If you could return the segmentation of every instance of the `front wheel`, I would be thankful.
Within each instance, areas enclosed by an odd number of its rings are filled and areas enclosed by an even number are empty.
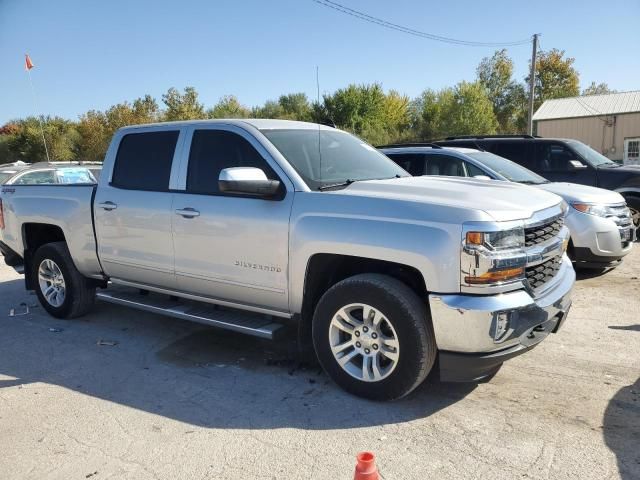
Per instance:
[[[31,266],[37,296],[44,309],[51,315],[58,318],[74,318],[86,314],[91,308],[95,301],[95,286],[77,270],[72,260],[65,242],[55,242],[44,245],[37,250],[32,259]]]
[[[400,398],[408,394],[423,382],[434,364],[437,351],[433,330],[425,303],[407,286],[394,278],[378,274],[363,274],[345,279],[332,287],[323,295],[318,304],[313,318],[313,340],[318,359],[325,370],[336,383],[349,392],[362,397],[378,400],[388,400]]]

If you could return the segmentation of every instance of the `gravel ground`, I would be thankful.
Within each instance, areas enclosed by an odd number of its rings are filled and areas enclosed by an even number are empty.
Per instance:
[[[573,308],[564,328],[531,352],[508,362],[491,382],[478,385],[444,384],[431,379],[407,399],[392,403],[373,403],[344,394],[315,367],[305,367],[287,359],[285,342],[275,345],[174,320],[104,304],[82,320],[63,321],[47,316],[23,287],[22,278],[3,264],[0,269],[0,478],[15,479],[279,479],[352,479],[356,452],[367,449],[376,453],[383,479],[531,478],[536,479],[640,479],[640,243],[620,268],[601,276],[584,276],[576,285]],[[31,307],[28,315],[9,317],[11,307],[21,314],[23,302]]]

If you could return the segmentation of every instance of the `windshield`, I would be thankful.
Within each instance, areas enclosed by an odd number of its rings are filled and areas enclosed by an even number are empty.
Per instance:
[[[398,166],[390,159],[359,139],[349,134],[336,130],[294,129],[260,130],[288,161],[311,189],[316,189],[329,185],[354,181],[393,178],[397,176],[410,176],[407,172]]]
[[[603,155],[599,153],[587,145],[581,142],[577,141],[569,141],[566,143],[585,160],[592,166],[596,167],[602,165],[620,165],[615,162],[611,160]]]
[[[2,184],[12,176],[16,173],[14,172],[0,172],[0,184]]]
[[[539,184],[548,183],[548,181],[542,177],[512,161],[488,152],[474,152],[467,155],[477,160],[487,167],[510,181],[527,184]]]

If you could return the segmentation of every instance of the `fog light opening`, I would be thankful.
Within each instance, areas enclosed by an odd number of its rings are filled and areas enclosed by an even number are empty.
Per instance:
[[[495,318],[494,341],[497,343],[505,339],[508,333],[512,330],[511,326],[512,320],[512,316],[513,312],[499,312],[495,314]]]

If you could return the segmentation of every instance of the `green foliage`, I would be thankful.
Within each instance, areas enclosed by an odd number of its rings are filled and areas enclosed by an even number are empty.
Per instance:
[[[104,112],[92,110],[81,116],[77,126],[80,137],[77,148],[77,159],[87,161],[99,161],[103,159],[111,139],[116,130],[124,126],[129,125],[148,123],[159,121],[160,117],[159,105],[151,95],[146,95],[133,101],[133,105],[126,102],[114,105]]]
[[[350,85],[346,88],[338,90],[330,95],[324,95],[324,101],[322,106],[315,106],[315,117],[330,119],[339,127],[349,131],[359,136],[373,144],[385,144],[400,138],[410,136],[409,128],[411,121],[409,110],[409,98],[394,91],[385,94],[380,83],[365,85]]]
[[[283,119],[305,121],[313,121],[313,109],[307,98],[306,94],[302,93],[294,93],[280,96],[278,101],[270,100],[266,101],[262,107],[254,107],[251,116],[256,118]]]
[[[526,124],[527,99],[524,86],[513,79],[513,62],[507,55],[506,48],[495,52],[493,56],[483,58],[476,71],[479,83],[485,87],[488,96],[493,106],[494,113],[498,122],[498,132],[503,133],[516,133],[524,131]]]
[[[14,137],[19,131],[19,126],[15,123],[9,122],[0,128],[0,164],[12,163],[19,160],[16,154],[10,150],[10,143]]]
[[[8,151],[16,159],[31,163],[47,160],[40,123],[37,117],[28,117],[17,122],[18,130],[16,134],[11,136],[8,145]],[[59,117],[48,117],[43,118],[43,128],[51,161],[69,161],[76,158],[76,145],[79,140],[79,134],[74,123]]]
[[[235,95],[226,95],[221,98],[215,106],[207,111],[207,117],[212,119],[227,118],[248,118],[251,116],[251,112],[248,108],[241,104]]]
[[[170,88],[166,93],[162,95],[162,100],[166,107],[164,114],[164,121],[170,121],[185,120],[202,119],[206,118],[204,107],[198,100],[198,95],[194,87],[186,87],[182,95],[176,88]]]
[[[596,84],[596,82],[592,82],[589,86],[582,91],[582,96],[593,95],[605,94],[614,93],[618,91],[610,89],[607,83]]]
[[[536,61],[536,74],[534,104],[536,110],[545,100],[559,98],[578,96],[580,92],[579,87],[579,75],[573,66],[575,58],[564,58],[565,53],[563,50],[553,49],[547,52],[543,51],[539,52]],[[530,78],[526,77],[527,86]]]
[[[437,139],[451,135],[492,134],[498,130],[498,124],[492,103],[483,84],[476,82],[471,83],[462,81],[453,88],[446,88],[439,91],[425,90],[420,97],[412,106],[414,120],[415,140]]]

